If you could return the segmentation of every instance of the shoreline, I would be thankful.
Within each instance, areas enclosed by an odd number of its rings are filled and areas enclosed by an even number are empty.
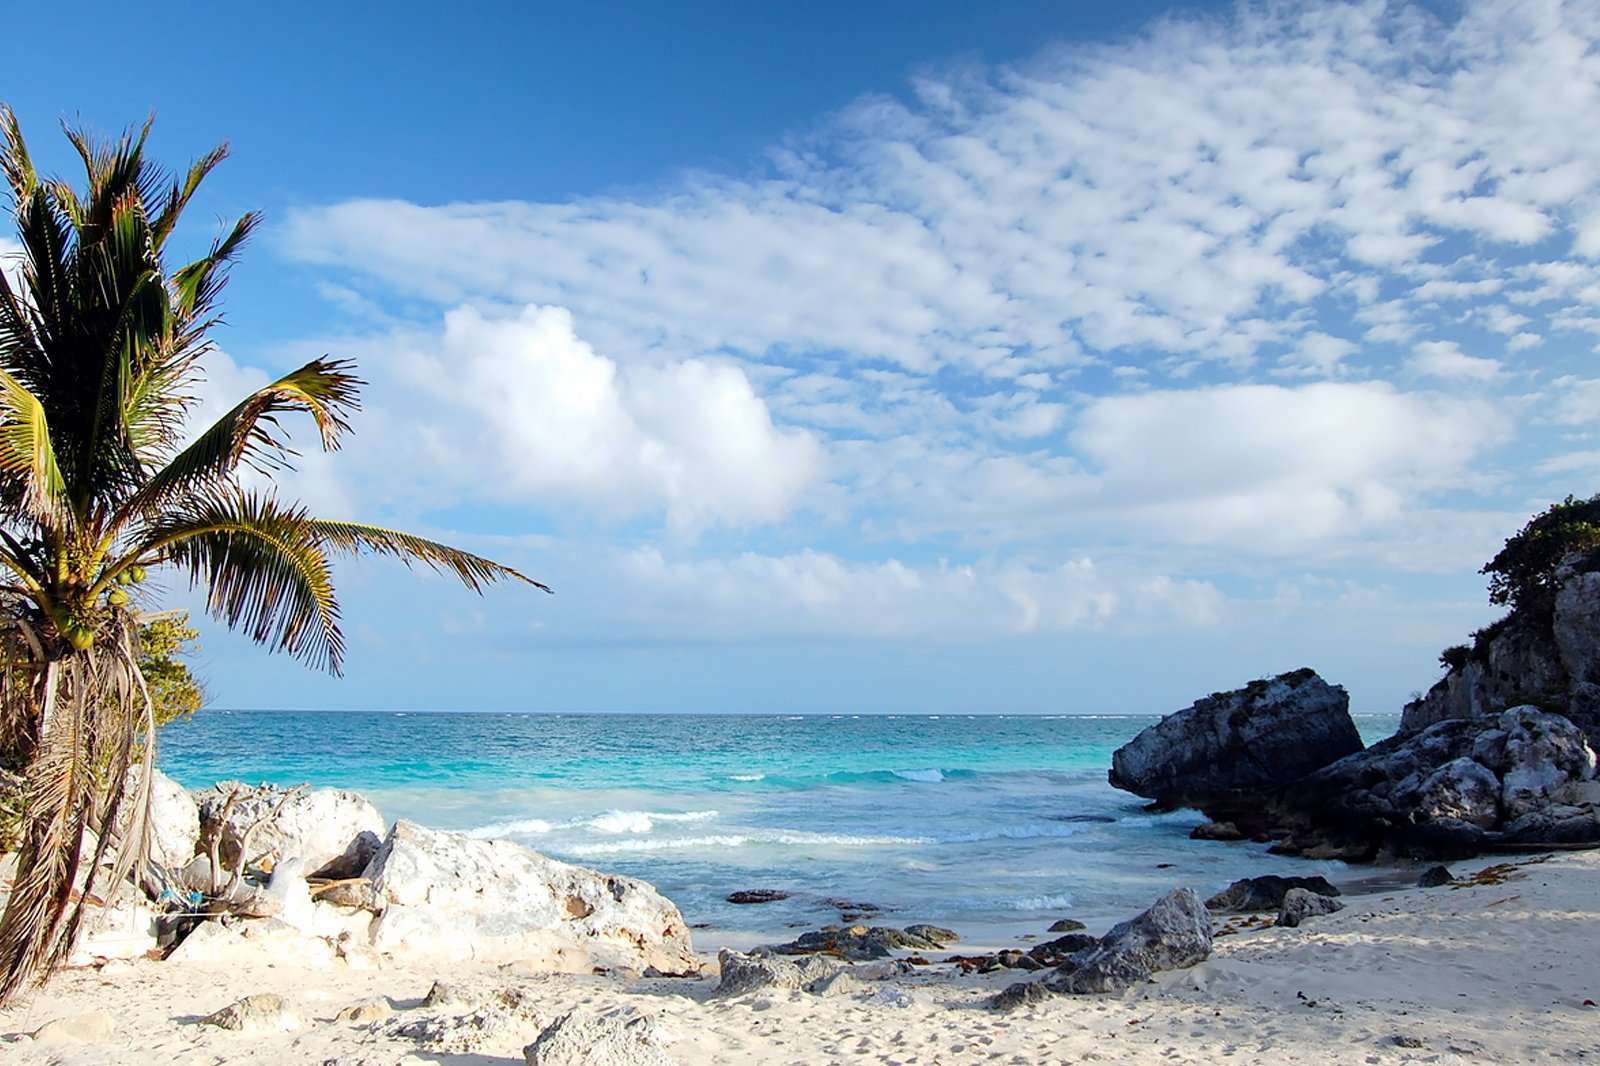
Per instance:
[[[291,958],[265,958],[243,965],[135,961],[67,971],[27,1002],[0,1014],[0,1048],[22,1066],[249,1062],[270,1066],[314,1062],[485,1065],[523,1062],[522,1047],[568,1010],[596,1016],[615,1009],[644,1013],[672,1038],[665,1062],[722,1064],[782,1062],[1077,1062],[1089,1057],[1125,1063],[1383,1063],[1454,1061],[1454,1055],[1499,1062],[1571,1061],[1600,1051],[1600,962],[1590,947],[1600,914],[1600,851],[1486,857],[1454,865],[1460,887],[1382,891],[1347,898],[1346,909],[1295,929],[1249,928],[1219,938],[1209,960],[1113,995],[1052,998],[1005,1015],[985,1008],[986,997],[1028,974],[960,975],[938,964],[833,997],[770,989],[726,999],[716,998],[714,973],[696,978],[639,979],[521,974],[513,967],[310,964]],[[457,982],[482,998],[518,989],[526,1013],[451,1050],[419,1043],[415,1021],[431,1016],[422,1002],[435,978]],[[261,991],[285,996],[302,1021],[294,1031],[242,1033],[196,1024],[201,1016]],[[386,1017],[362,1022],[334,1020],[343,1008],[383,999]],[[1471,881],[1483,869],[1508,865],[1510,869]],[[45,1026],[45,1040],[26,1037]]]

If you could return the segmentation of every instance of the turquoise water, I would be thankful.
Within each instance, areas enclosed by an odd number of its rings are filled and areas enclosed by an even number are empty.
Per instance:
[[[158,758],[164,770],[192,789],[224,779],[351,788],[365,793],[389,817],[519,841],[551,856],[650,880],[681,907],[701,948],[792,938],[793,930],[838,920],[832,898],[875,904],[891,925],[925,921],[952,927],[971,940],[997,942],[1071,915],[1096,926],[1126,916],[1178,882],[1209,890],[1247,873],[1286,872],[1349,876],[1340,863],[1308,863],[1268,856],[1262,846],[1191,842],[1186,834],[1202,819],[1191,811],[1156,816],[1105,783],[1111,752],[1157,718],[1066,716],[773,716],[456,714],[208,711],[163,730]],[[739,907],[724,900],[731,891],[773,887],[793,894],[781,903]],[[1393,716],[1357,719],[1368,742],[1394,730]]]

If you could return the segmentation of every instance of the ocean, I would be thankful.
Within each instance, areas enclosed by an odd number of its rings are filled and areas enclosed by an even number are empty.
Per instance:
[[[872,924],[931,923],[955,929],[969,943],[998,945],[1070,916],[1096,929],[1131,915],[1177,884],[1189,884],[1208,894],[1239,877],[1264,873],[1321,874],[1337,882],[1360,875],[1343,864],[1272,857],[1263,845],[1190,841],[1188,831],[1203,820],[1196,812],[1146,813],[1140,800],[1105,783],[1112,751],[1158,719],[1152,716],[666,715],[207,711],[165,727],[158,743],[158,765],[188,788],[202,788],[225,779],[354,789],[368,796],[386,817],[523,843],[555,858],[649,880],[680,907],[701,950],[781,941],[873,906]],[[732,905],[726,896],[748,888],[788,892],[789,899],[758,905]],[[1357,716],[1367,743],[1394,732],[1398,716]]]

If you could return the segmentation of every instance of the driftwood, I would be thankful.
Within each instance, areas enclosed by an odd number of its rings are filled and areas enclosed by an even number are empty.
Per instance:
[[[210,890],[208,894],[213,906],[225,912],[248,912],[248,896],[245,901],[236,900],[235,894],[243,878],[249,859],[251,841],[261,826],[274,820],[290,800],[304,793],[308,786],[301,785],[285,791],[271,810],[249,824],[241,835],[238,856],[225,886],[220,882],[224,867],[221,861],[221,846],[229,815],[246,791],[244,785],[235,785],[229,792],[208,836],[207,851],[210,867]],[[241,902],[246,904],[241,908],[234,905]]]

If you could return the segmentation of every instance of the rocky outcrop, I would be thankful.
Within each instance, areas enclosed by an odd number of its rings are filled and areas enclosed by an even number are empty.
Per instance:
[[[1491,718],[1510,707],[1531,702],[1560,712],[1592,738],[1600,738],[1600,575],[1586,555],[1573,555],[1563,562],[1554,575],[1558,588],[1549,607],[1521,610],[1479,632],[1473,643],[1445,652],[1449,672],[1423,696],[1404,707],[1399,732],[1410,735],[1445,720]]]
[[[268,869],[285,859],[300,858],[308,875],[335,878],[358,876],[376,851],[387,826],[376,808],[358,792],[330,789],[283,789],[275,785],[245,786],[237,782],[225,782],[197,794],[203,836],[221,833],[220,856],[225,867],[231,870],[244,849],[246,832],[251,834],[245,861]]]
[[[1486,720],[1446,719],[1413,734],[1400,734],[1323,769],[1273,795],[1263,797],[1250,818],[1254,831],[1288,833],[1273,850],[1319,858],[1372,859],[1383,853],[1424,858],[1462,857],[1498,847],[1600,842],[1600,786],[1595,785],[1595,755],[1581,730],[1565,717],[1523,705]]]
[[[685,924],[676,907],[645,882],[561,863],[512,842],[479,840],[460,833],[439,832],[405,820],[396,823],[363,874],[371,883],[377,916],[371,926],[370,947],[395,956],[450,961],[471,959],[494,963],[518,963],[541,970],[588,973],[596,968],[641,972],[650,967],[676,973],[698,968]]]
[[[1175,889],[1143,913],[1110,929],[1096,947],[1073,956],[1043,981],[1053,991],[1070,994],[1120,991],[1149,978],[1154,972],[1193,966],[1209,957],[1212,946],[1212,922],[1206,906],[1192,887]]]
[[[1113,786],[1153,800],[1160,808],[1197,807],[1223,822],[1231,805],[1290,783],[1362,748],[1362,742],[1348,711],[1348,696],[1343,688],[1329,685],[1312,670],[1301,670],[1252,683],[1237,691],[1213,694],[1151,726],[1114,753],[1109,779]]]

